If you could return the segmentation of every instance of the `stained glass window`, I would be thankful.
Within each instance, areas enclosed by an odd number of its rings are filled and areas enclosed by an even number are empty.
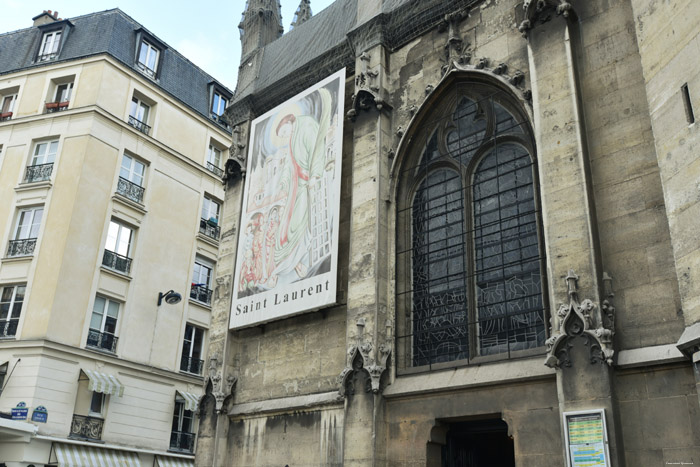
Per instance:
[[[399,367],[417,367],[455,361],[467,361],[494,355],[509,357],[511,353],[543,346],[545,338],[545,308],[542,293],[542,262],[532,136],[524,114],[507,94],[487,85],[459,86],[445,105],[431,115],[423,116],[424,123],[411,140],[419,146],[411,149],[401,169],[397,221],[397,317],[397,348],[401,356]]]

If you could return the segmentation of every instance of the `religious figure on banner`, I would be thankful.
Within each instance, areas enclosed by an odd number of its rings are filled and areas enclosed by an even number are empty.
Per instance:
[[[329,154],[336,154],[329,145],[336,143],[327,136],[333,133],[338,120],[333,117],[333,95],[328,89],[322,88],[279,111],[257,127],[250,187],[242,221],[245,226],[238,287],[239,298],[273,289],[278,285],[289,284],[330,270],[330,245],[332,221],[329,199],[333,195],[328,185],[333,182],[334,161],[329,161]]]

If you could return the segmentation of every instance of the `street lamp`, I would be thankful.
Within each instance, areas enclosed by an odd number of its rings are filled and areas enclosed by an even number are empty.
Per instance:
[[[182,296],[178,293],[173,290],[171,290],[165,293],[159,292],[157,305],[160,306],[163,300],[168,304],[173,305],[177,304],[182,300]]]

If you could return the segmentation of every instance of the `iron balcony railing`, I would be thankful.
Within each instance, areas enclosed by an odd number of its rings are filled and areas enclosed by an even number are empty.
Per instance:
[[[67,109],[69,105],[70,101],[58,101],[56,102],[47,102],[45,103],[46,113],[50,113],[63,111]]]
[[[0,320],[0,338],[5,338],[14,337],[16,334],[18,326],[19,318],[13,318],[6,320]]]
[[[32,256],[36,246],[37,238],[26,238],[28,239],[11,240],[8,245],[7,256],[9,257]]]
[[[195,434],[193,433],[173,431],[171,433],[170,446],[170,450],[180,451],[187,452],[193,452],[194,448]]]
[[[213,239],[218,240],[220,235],[220,227],[216,224],[211,223],[211,222],[205,219],[200,219],[200,223],[199,232]]]
[[[52,53],[42,54],[38,55],[37,60],[38,62],[47,61],[55,58],[56,56],[57,58],[58,53],[54,52]]]
[[[28,183],[43,181],[49,180],[51,176],[53,167],[53,163],[46,163],[48,164],[43,164],[28,166],[26,169],[25,182]]]
[[[224,174],[223,170],[210,162],[207,162],[206,165],[207,169],[219,177],[223,177]]]
[[[203,360],[198,359],[186,356],[182,356],[180,370],[184,372],[201,375],[204,362]]]
[[[129,274],[132,259],[109,250],[105,250],[103,257],[102,265],[114,270],[125,274]]]
[[[151,127],[145,123],[139,120],[132,116],[129,116],[128,124],[145,134],[148,135],[150,131]]]
[[[5,113],[0,113],[0,121],[4,121],[11,120],[12,116],[13,116],[13,112],[3,112]]]
[[[104,333],[94,329],[90,329],[88,335],[87,342],[87,346],[93,348],[104,350],[114,353],[116,352],[118,338],[110,333]]]
[[[117,188],[117,193],[122,195],[127,198],[137,203],[141,204],[143,199],[144,189],[143,187],[132,182],[122,177],[119,177]]]
[[[226,120],[222,115],[211,114],[211,119],[215,121],[220,125],[225,128],[225,129],[230,130],[230,126]]]
[[[190,294],[190,298],[196,301],[207,305],[211,305],[212,290],[203,285],[199,284],[192,284]]]
[[[74,414],[73,417],[69,437],[90,440],[101,440],[101,436],[104,423],[103,419]]]
[[[137,67],[145,74],[151,78],[155,78],[155,70],[152,69],[143,63],[139,62],[137,62]]]

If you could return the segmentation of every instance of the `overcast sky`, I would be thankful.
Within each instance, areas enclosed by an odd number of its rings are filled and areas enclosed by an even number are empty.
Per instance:
[[[174,0],[166,2],[157,0],[108,0],[22,0],[0,0],[0,34],[32,26],[31,18],[46,10],[58,10],[60,18],[70,18],[118,7],[165,42],[233,91],[235,87],[237,70],[240,58],[240,39],[238,27],[246,0],[198,0],[194,1]],[[287,32],[300,0],[281,0],[284,27]],[[334,0],[311,0],[312,10],[315,14],[331,4]]]

